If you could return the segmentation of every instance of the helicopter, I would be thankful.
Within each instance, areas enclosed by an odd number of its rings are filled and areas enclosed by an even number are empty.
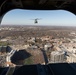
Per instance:
[[[42,19],[40,18],[37,18],[33,19],[30,20],[34,20],[34,23],[37,24],[39,19],[40,20]]]

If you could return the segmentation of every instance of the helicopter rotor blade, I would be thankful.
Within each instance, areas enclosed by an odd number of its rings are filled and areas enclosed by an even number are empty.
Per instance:
[[[43,18],[36,18],[34,19],[30,19],[33,20],[41,20]]]
[[[41,20],[41,18],[37,18],[37,20]]]

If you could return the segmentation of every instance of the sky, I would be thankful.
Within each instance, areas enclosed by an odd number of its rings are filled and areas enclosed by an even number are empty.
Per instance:
[[[40,25],[47,26],[45,25],[56,26],[76,26],[76,17],[73,13],[63,10],[25,10],[19,9],[16,9],[12,10],[6,13],[3,18],[1,24],[2,25]],[[34,24],[34,20],[31,20],[36,18],[40,18],[42,19],[38,20],[38,24]]]

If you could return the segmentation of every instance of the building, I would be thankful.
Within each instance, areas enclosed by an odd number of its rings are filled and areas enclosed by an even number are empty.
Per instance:
[[[72,55],[67,56],[66,55],[67,59],[66,61],[69,63],[76,63],[76,55],[74,54],[70,54]]]
[[[44,46],[44,50],[46,50],[46,51],[53,46],[52,45],[51,43],[46,43]]]
[[[52,53],[51,51],[50,59],[51,57],[50,62],[53,63],[63,63],[65,60],[65,52],[63,51],[53,51]]]
[[[11,47],[7,46],[0,46],[0,52],[1,54],[4,53],[2,54],[7,53],[11,52],[12,48],[11,50]]]
[[[12,65],[11,61],[11,57],[15,52],[15,50],[12,50],[11,47],[7,46],[0,46],[0,66],[8,67],[8,66]]]

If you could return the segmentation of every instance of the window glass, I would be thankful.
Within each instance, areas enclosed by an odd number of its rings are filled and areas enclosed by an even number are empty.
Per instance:
[[[1,57],[3,54],[4,59],[1,59],[0,64],[1,62],[0,66],[8,66],[13,65],[11,66],[18,65],[24,65],[37,64],[41,63],[39,64],[57,63],[66,63],[64,62],[72,63],[76,62],[76,16],[73,14],[67,11],[61,10],[51,10],[53,11],[47,10],[43,11],[39,10],[26,10],[14,9],[16,10],[9,11],[3,18],[0,28],[0,51]],[[5,55],[6,53],[7,57]]]

